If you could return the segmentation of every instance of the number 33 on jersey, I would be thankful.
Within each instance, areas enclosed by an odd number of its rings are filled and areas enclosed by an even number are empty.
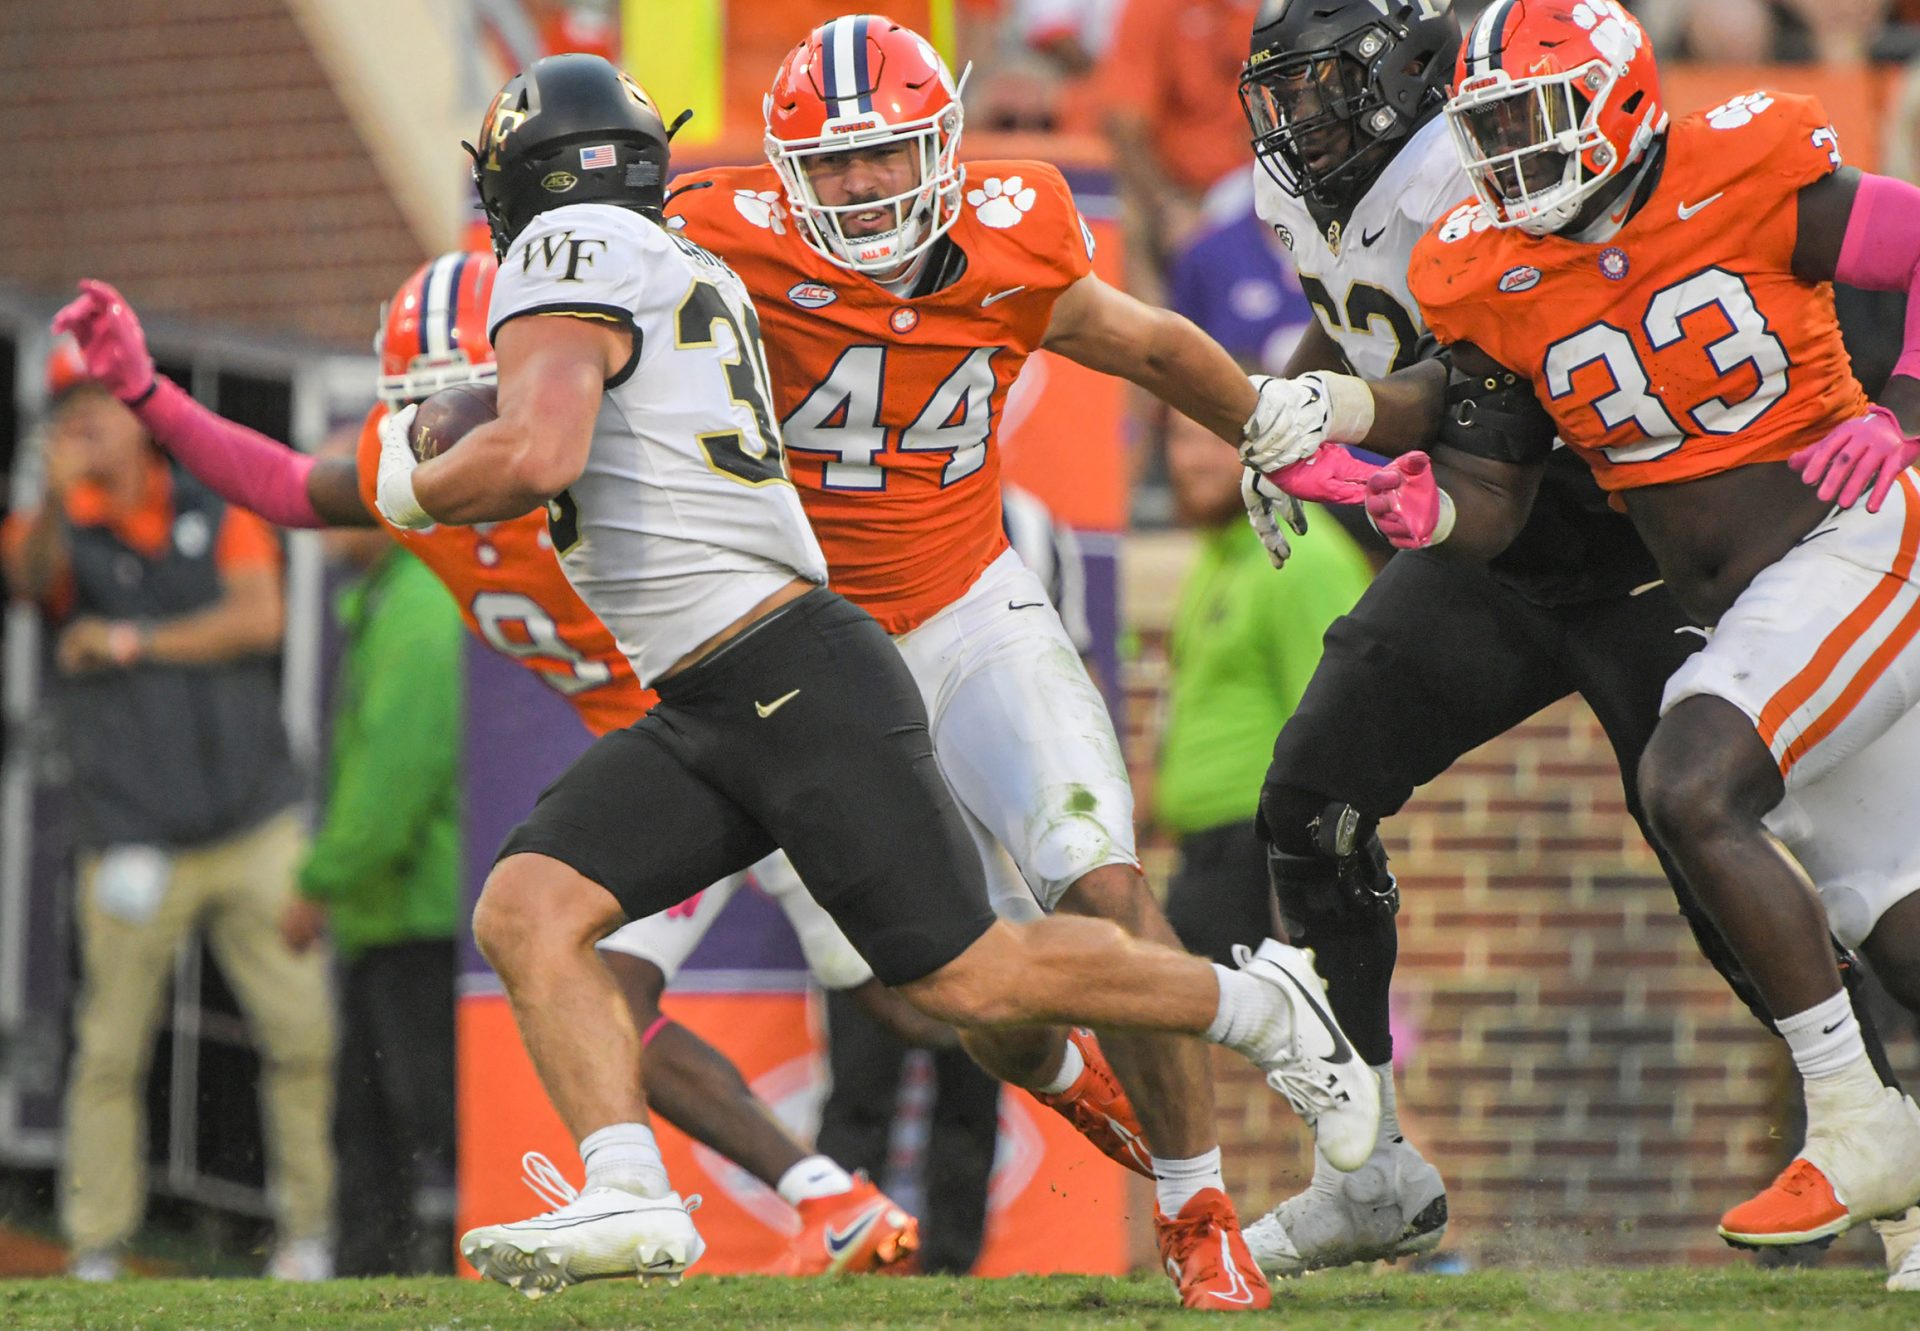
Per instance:
[[[1472,341],[1501,364],[1528,375],[1567,443],[1583,454],[1603,488],[1615,490],[1694,479],[1748,463],[1779,461],[1868,406],[1842,346],[1830,285],[1811,287],[1792,276],[1799,190],[1839,167],[1841,157],[1834,133],[1813,98],[1755,91],[1672,124],[1659,183],[1613,238],[1596,244],[1492,230],[1479,204],[1462,205],[1418,243],[1410,272],[1411,288],[1441,342]]]
[[[1007,390],[1045,334],[1056,298],[1091,269],[1092,242],[1057,169],[1035,161],[978,161],[967,164],[960,218],[946,238],[965,260],[959,275],[933,293],[905,298],[824,258],[799,236],[782,200],[782,184],[771,166],[704,171],[679,179],[669,221],[695,242],[724,256],[748,287],[758,308],[791,472],[827,560],[833,587],[875,616],[889,632],[905,632],[959,597],[1006,545],[1000,515],[998,453],[992,442]],[[959,263],[942,243],[928,255],[932,265]]]

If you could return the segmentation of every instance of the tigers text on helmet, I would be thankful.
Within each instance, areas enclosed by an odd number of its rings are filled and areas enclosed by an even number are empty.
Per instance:
[[[383,308],[374,348],[381,361],[378,397],[391,410],[422,400],[444,388],[463,383],[494,381],[497,373],[488,336],[487,317],[497,266],[495,256],[489,251],[451,251],[431,260],[412,273]]]
[[[1321,210],[1343,211],[1355,203],[1392,156],[1391,145],[1405,140],[1445,99],[1460,34],[1447,0],[1265,0],[1254,23],[1250,58],[1240,77],[1239,95],[1251,129],[1256,157],[1281,189]]]
[[[509,80],[492,101],[483,122],[477,147],[469,145],[474,176],[497,256],[503,257],[512,241],[538,213],[576,203],[606,203],[659,217],[664,204],[669,132],[651,100],[633,79],[600,56],[567,53],[537,60]]]
[[[954,225],[959,216],[964,173],[957,160],[963,120],[960,91],[942,58],[924,38],[891,20],[875,15],[848,15],[821,25],[787,55],[764,102],[766,154],[783,181],[788,206],[805,241],[833,264],[869,275],[889,275],[912,261]],[[845,196],[823,203],[819,186],[870,153],[884,158],[888,149],[911,153],[912,183],[887,193],[877,184],[863,191],[851,174],[844,178]]]
[[[1498,228],[1517,227],[1532,235],[1547,235],[1564,228],[1605,185],[1639,160],[1667,124],[1651,42],[1638,21],[1615,0],[1497,0],[1472,26],[1461,45],[1454,94],[1445,107],[1457,152],[1475,190]]]

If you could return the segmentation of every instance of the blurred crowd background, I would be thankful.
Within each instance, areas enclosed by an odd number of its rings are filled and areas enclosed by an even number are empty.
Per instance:
[[[380,543],[286,538],[229,511],[189,522],[206,497],[169,474],[130,416],[74,380],[45,324],[80,276],[114,280],[142,312],[163,368],[209,405],[303,449],[345,446],[374,389],[367,343],[380,304],[420,261],[474,234],[461,139],[505,73],[543,52],[590,49],[625,63],[662,103],[700,111],[675,148],[703,165],[757,155],[759,94],[784,49],[841,6],[816,0],[71,0],[0,6],[0,109],[14,139],[0,166],[0,443],[9,581],[0,780],[0,1273],[185,1269],[289,1276],[449,1267],[455,1176],[453,1040],[462,799],[473,795],[457,618],[433,581]],[[1787,1064],[1701,964],[1624,809],[1604,739],[1571,702],[1463,762],[1398,820],[1407,1105],[1455,1188],[1456,1247],[1464,1260],[1721,1258],[1705,1220],[1729,1179],[1760,1181],[1787,1155]],[[1089,651],[1125,724],[1153,879],[1162,883],[1244,833],[1268,745],[1310,672],[1323,626],[1356,596],[1384,549],[1366,526],[1323,514],[1299,567],[1271,576],[1243,524],[1226,452],[1117,390],[1102,453],[1125,482],[1104,511],[1028,446],[1019,475],[1055,512],[1030,518],[1096,600]],[[1194,318],[1251,369],[1279,370],[1313,310],[1274,238],[1253,214],[1247,130],[1234,92],[1258,0],[911,0],[886,12],[932,37],[967,80],[967,155],[1057,160],[1119,259],[1111,277]],[[1680,111],[1758,82],[1821,93],[1854,160],[1920,176],[1920,0],[1638,0]],[[1229,1178],[1251,1215],[1300,1185],[1306,1152],[1251,1083],[1222,1091]],[[204,585],[181,600],[89,606],[66,600],[60,561],[179,558]],[[890,1173],[917,1167],[939,1069],[893,1051],[885,1084],[919,1127],[870,1127],[859,1163]],[[1848,291],[1840,302],[1850,348],[1870,389],[1891,369],[1901,301]],[[991,1161],[994,1095],[970,1087],[959,1136],[977,1190]],[[1277,667],[1258,683],[1210,678],[1224,635]],[[333,1207],[392,1220],[362,1251],[334,1244]],[[135,612],[153,625],[131,644],[104,627]],[[407,715],[404,746],[369,739],[396,710]],[[404,817],[418,836],[389,845],[377,830]]]

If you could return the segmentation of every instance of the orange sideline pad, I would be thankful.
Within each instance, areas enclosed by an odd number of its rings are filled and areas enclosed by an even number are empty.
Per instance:
[[[1122,1274],[1127,1268],[1126,1179],[1120,1168],[1099,1155],[1059,1117],[1011,1088],[1001,1096],[1001,1154],[992,1185],[988,1238],[977,1273],[986,1276],[1058,1273]],[[521,1153],[541,1150],[575,1182],[583,1175],[580,1160],[525,1055],[504,996],[463,995],[457,1006],[460,1229],[526,1217],[548,1207],[519,1181]],[[671,1016],[729,1055],[756,1091],[804,1142],[809,1140],[826,1087],[824,1062],[804,994],[671,995],[665,1005]],[[710,1274],[766,1273],[781,1259],[798,1222],[773,1191],[657,1118],[654,1125],[674,1186],[683,1195],[698,1193],[703,1199],[695,1220],[709,1248],[695,1271]]]

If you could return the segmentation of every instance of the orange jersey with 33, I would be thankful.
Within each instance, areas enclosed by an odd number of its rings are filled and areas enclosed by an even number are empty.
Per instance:
[[[555,554],[545,514],[537,511],[506,522],[468,526],[440,525],[421,530],[403,530],[385,522],[374,503],[380,448],[378,426],[387,409],[377,404],[368,415],[359,440],[356,460],[361,498],[391,536],[428,566],[454,596],[468,628],[490,648],[518,662],[567,699],[595,736],[633,724],[651,708],[657,696],[643,687],[610,632],[591,612],[569,582]]]
[[[1792,275],[1799,191],[1842,164],[1836,136],[1816,98],[1754,91],[1676,121],[1668,131],[1663,174],[1637,213],[1611,239],[1593,244],[1492,229],[1479,203],[1462,204],[1419,241],[1411,261],[1410,288],[1440,342],[1471,342],[1509,369],[1528,375],[1565,441],[1583,456],[1608,491],[1690,480],[1750,464],[1780,461],[1869,406],[1842,344],[1831,283],[1808,283]]]
[[[993,438],[1009,387],[1045,333],[1058,295],[1091,271],[1092,239],[1057,168],[1034,161],[980,161],[967,164],[961,216],[948,235],[966,259],[964,273],[939,292],[901,299],[864,276],[839,268],[804,242],[785,208],[779,179],[770,166],[710,170],[683,177],[668,222],[720,256],[743,278],[757,306],[791,473],[829,565],[830,586],[872,614],[891,633],[905,632],[956,600],[1006,547],[1000,508],[999,455]]]

